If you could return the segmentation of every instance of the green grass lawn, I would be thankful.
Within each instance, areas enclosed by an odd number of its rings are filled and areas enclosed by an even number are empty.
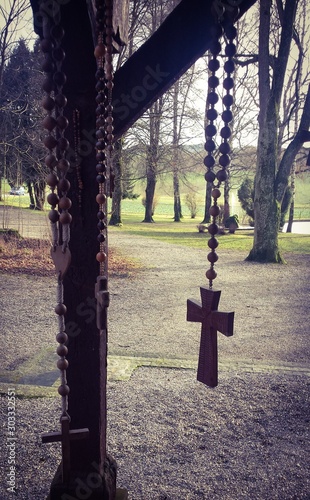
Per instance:
[[[122,227],[110,227],[110,231],[122,231],[139,236],[151,237],[169,243],[183,245],[195,248],[207,248],[208,233],[199,233],[197,227],[203,218],[204,208],[204,199],[201,191],[197,192],[198,211],[196,219],[191,219],[189,212],[183,200],[183,213],[184,217],[180,223],[174,223],[173,218],[173,197],[161,186],[158,193],[158,203],[154,216],[155,224],[142,223],[144,216],[144,208],[141,201],[141,196],[134,200],[122,200]],[[218,235],[221,248],[246,252],[251,250],[253,242],[253,230],[237,230],[235,234]],[[304,235],[279,233],[280,251],[287,252],[310,254],[310,235]],[[296,199],[295,219],[310,219],[310,202],[307,197],[310,185],[307,179],[300,191],[300,204]],[[6,186],[4,199],[0,204],[24,208],[29,208],[29,195],[15,196],[7,194],[10,186]],[[247,217],[240,217],[241,224],[247,224]],[[40,214],[44,212],[34,212]]]
[[[120,227],[109,227],[110,231],[120,231],[138,236],[154,238],[169,243],[182,245],[195,248],[207,249],[208,232],[203,233],[199,233],[197,227],[199,220],[195,220],[186,218],[180,223],[173,222],[171,218],[163,216],[156,219],[156,223],[141,223],[141,217],[136,214],[123,214],[123,220],[124,224]],[[218,235],[220,248],[247,252],[251,250],[253,243],[253,230],[237,230],[235,234]],[[279,233],[279,239],[280,251],[305,254],[310,254],[310,235],[303,235],[288,233]]]

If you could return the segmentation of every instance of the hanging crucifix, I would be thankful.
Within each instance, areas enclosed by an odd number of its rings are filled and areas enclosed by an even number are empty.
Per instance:
[[[226,92],[223,98],[224,111],[222,113],[223,126],[220,131],[221,141],[219,148],[219,162],[220,168],[215,174],[213,170],[215,163],[215,153],[216,147],[215,138],[217,131],[215,123],[218,117],[215,106],[219,99],[216,89],[219,84],[219,80],[215,73],[221,67],[217,57],[221,51],[220,39],[223,33],[222,25],[219,23],[213,27],[213,38],[210,48],[211,57],[208,66],[210,74],[208,83],[209,89],[207,100],[208,109],[206,115],[207,120],[205,149],[207,153],[204,162],[207,169],[205,176],[206,181],[212,185],[212,193],[213,203],[209,211],[212,221],[208,228],[211,237],[208,242],[210,250],[208,257],[210,268],[205,274],[209,282],[209,289],[205,287],[200,287],[201,304],[193,299],[187,300],[187,320],[202,323],[197,379],[208,386],[215,387],[218,383],[218,358],[217,335],[218,331],[227,336],[233,336],[234,312],[227,313],[218,311],[218,306],[221,292],[212,290],[213,282],[217,275],[214,266],[218,259],[216,251],[218,243],[216,236],[219,230],[217,221],[220,211],[218,204],[218,199],[221,195],[219,188],[222,182],[226,181],[228,177],[227,169],[230,163],[229,154],[231,150],[229,141],[231,134],[229,124],[233,118],[231,108],[234,101],[230,91],[234,85],[232,75],[234,71],[234,64],[233,57],[236,52],[236,47],[233,41],[237,34],[236,29],[230,21],[224,27],[227,43],[224,51],[227,59],[224,65],[225,76],[223,86]]]

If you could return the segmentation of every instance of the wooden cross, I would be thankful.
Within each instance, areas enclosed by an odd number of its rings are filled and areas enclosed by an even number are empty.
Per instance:
[[[218,331],[227,336],[233,336],[234,312],[225,313],[217,310],[220,298],[221,291],[215,291],[205,287],[200,287],[201,303],[193,299],[187,299],[187,321],[202,323],[201,330],[201,336],[198,367],[197,376],[197,380],[211,387],[216,387],[218,383],[218,362],[217,333]]]
[[[70,440],[86,439],[89,435],[89,429],[87,428],[72,430],[70,430],[70,420],[69,416],[61,416],[61,432],[46,433],[42,435],[42,442],[45,443],[61,442],[62,446],[62,483],[68,483],[70,479],[70,472],[71,468],[70,459]]]

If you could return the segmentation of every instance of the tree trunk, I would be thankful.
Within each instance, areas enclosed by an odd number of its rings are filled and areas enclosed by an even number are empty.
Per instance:
[[[45,194],[45,190],[46,184],[45,182],[41,180],[42,181],[35,181],[33,184],[34,189],[35,205],[35,210],[40,210],[40,211],[44,210]]]
[[[112,207],[110,220],[108,225],[114,225],[116,226],[122,224],[121,213],[121,204],[123,192],[122,185],[122,146],[123,142],[122,138],[115,142],[113,162],[114,180],[114,189],[112,197]]]
[[[270,85],[269,60],[269,41],[271,10],[271,0],[260,0],[259,55],[259,97],[260,101],[259,132],[255,186],[254,209],[255,219],[254,240],[253,247],[247,259],[256,261],[280,263],[284,262],[280,254],[278,246],[278,234],[280,219],[281,204],[287,185],[288,177],[290,170],[285,172],[287,165],[287,160],[283,158],[277,171],[278,153],[277,149],[279,126],[279,110],[293,31],[293,26],[296,13],[297,0],[287,0],[283,14],[281,38],[278,53],[273,70],[272,85]],[[293,149],[292,142],[284,155],[289,156],[289,150]]]
[[[291,190],[292,196],[290,205],[289,212],[288,224],[286,232],[289,233],[293,232],[292,231],[292,227],[294,218],[294,213],[295,193],[295,164],[294,164],[291,176]]]
[[[275,103],[269,102],[269,107],[267,113],[267,118],[264,126],[260,129],[258,149],[257,170],[255,178],[255,185],[254,208],[255,219],[254,236],[254,245],[247,259],[262,262],[272,262],[279,263],[283,262],[279,252],[278,243],[278,233],[280,218],[280,205],[276,200],[274,191],[275,185],[276,163],[277,155],[276,142],[277,133],[278,119]]]
[[[27,187],[30,200],[30,204],[29,207],[31,209],[35,209],[35,199],[34,197],[32,185],[30,181],[27,181]]]
[[[147,183],[145,193],[146,193],[145,204],[145,216],[143,222],[149,223],[153,223],[154,222],[153,215],[153,204],[156,185],[156,169],[152,163],[148,163],[147,179]]]
[[[158,150],[159,146],[160,123],[161,119],[162,103],[162,97],[150,107],[149,124],[150,122],[150,142],[148,147],[146,160],[147,164],[146,170],[147,182],[145,193],[146,193],[145,206],[145,216],[143,222],[150,223],[154,222],[153,215],[153,206],[156,185],[157,177]]]
[[[211,219],[209,211],[211,206],[212,201],[211,197],[212,187],[212,183],[207,182],[206,185],[205,204],[205,208],[204,217],[201,223],[201,224],[205,224],[210,222]]]
[[[179,179],[178,170],[179,169],[175,168],[173,174],[173,178],[174,198],[174,221],[176,222],[180,222],[182,218],[181,202],[179,186]]]

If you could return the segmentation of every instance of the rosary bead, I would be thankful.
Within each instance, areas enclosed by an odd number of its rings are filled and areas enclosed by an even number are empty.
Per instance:
[[[55,97],[55,101],[56,105],[60,108],[64,108],[66,106],[67,102],[67,98],[62,94],[57,94]]]
[[[225,90],[231,90],[234,86],[234,82],[233,78],[230,77],[226,77],[223,82],[223,86]]]
[[[48,76],[48,78],[47,76],[43,82],[42,87],[42,88],[45,92],[49,93],[53,91],[54,89],[54,82],[52,78]]]
[[[104,69],[102,68],[98,68],[95,75],[97,80],[104,79],[105,75]]]
[[[59,370],[67,370],[67,369],[69,365],[68,361],[66,359],[62,358],[57,361],[57,366]]]
[[[218,115],[217,111],[213,108],[209,108],[206,115],[208,120],[211,121],[217,120],[216,119]]]
[[[106,48],[104,44],[103,43],[99,43],[95,48],[94,53],[94,55],[96,59],[103,58],[105,56]]]
[[[219,152],[222,154],[228,154],[232,151],[231,150],[230,146],[228,142],[222,142],[219,147]]]
[[[204,177],[205,177],[206,182],[213,183],[216,177],[214,172],[210,171],[206,172],[206,173]]]
[[[216,177],[217,178],[219,182],[225,182],[227,180],[228,176],[227,172],[225,171],[227,170],[222,169],[217,172]]]
[[[218,254],[217,256],[216,252],[210,252],[209,254],[208,252],[207,258],[210,263],[214,263],[218,261]]]
[[[96,158],[97,162],[104,162],[106,158],[105,153],[102,151],[98,151],[96,154]]]
[[[210,88],[216,88],[219,84],[219,78],[217,76],[213,75],[211,75],[208,80],[208,84]]]
[[[220,211],[220,207],[217,205],[212,205],[209,210],[209,214],[213,217],[217,217],[219,215]]]
[[[222,118],[225,123],[228,123],[232,121],[233,119],[233,115],[231,111],[232,110],[226,109],[228,110],[224,110],[222,114]]]
[[[236,45],[233,43],[228,43],[225,48],[225,52],[226,56],[231,57],[233,57],[236,53]]]
[[[106,167],[104,163],[100,163],[96,165],[96,169],[97,173],[105,173],[106,171]]]
[[[53,173],[49,173],[46,179],[47,184],[52,188],[55,188],[57,186],[58,182],[58,177]]]
[[[46,166],[52,169],[53,168],[57,165],[57,160],[55,155],[54,154],[50,154],[45,157],[45,162]]]
[[[101,80],[99,80],[96,84],[95,88],[97,92],[101,92],[105,90],[105,82]]]
[[[228,155],[224,154],[220,156],[219,160],[219,164],[223,167],[227,167],[230,163],[230,157]]]
[[[96,202],[100,205],[101,205],[105,204],[106,200],[106,195],[102,193],[98,193],[96,197]]]
[[[47,57],[43,63],[42,62],[41,68],[43,72],[48,73],[53,73],[54,69],[55,71],[55,66],[52,60],[51,60],[49,56],[48,59]]]
[[[110,133],[108,133],[107,136],[107,140],[110,144],[113,140],[114,138],[114,135]]]
[[[106,229],[106,225],[103,221],[99,221],[101,222],[98,222],[97,227],[99,231],[102,231]]]
[[[69,124],[68,120],[65,116],[61,115],[57,117],[57,124],[60,129],[63,130],[67,128]]]
[[[66,151],[69,147],[69,141],[64,137],[60,137],[58,140],[58,146],[61,151]]]
[[[48,194],[47,198],[47,202],[52,206],[56,206],[58,204],[59,200],[59,198],[56,193],[52,192]]]
[[[106,63],[105,66],[105,70],[107,74],[107,75],[111,75],[113,71],[113,65],[110,63]]]
[[[105,108],[104,104],[100,104],[96,109],[96,115],[99,116],[104,115],[105,113]]]
[[[56,335],[56,341],[60,344],[65,344],[68,340],[68,336],[65,332],[61,332]]]
[[[216,223],[212,223],[208,226],[208,230],[209,234],[214,235],[218,233],[218,225]]]
[[[224,71],[227,73],[233,73],[235,69],[235,65],[233,60],[230,59],[228,60],[224,63]]]
[[[43,142],[46,148],[51,150],[57,146],[58,142],[53,135],[47,135],[43,140]]]
[[[221,51],[221,43],[217,40],[212,40],[210,44],[209,50],[213,56],[217,56]]]
[[[69,161],[64,158],[61,158],[58,163],[58,169],[63,172],[67,172],[70,166],[70,165]]]
[[[214,166],[215,162],[215,160],[213,156],[209,155],[204,158],[204,165],[208,168],[212,168]]]
[[[40,43],[40,47],[43,53],[47,53],[52,51],[54,47],[54,45],[52,41],[48,39],[44,38],[45,39],[42,39]]]
[[[52,116],[48,115],[43,120],[43,127],[49,131],[51,132],[55,127],[56,125],[56,121]]]
[[[224,126],[221,130],[220,134],[223,139],[228,139],[231,135],[231,130],[229,126]]]
[[[61,315],[65,315],[67,311],[67,309],[65,305],[61,303],[60,303],[56,305],[55,309],[55,313],[60,316]],[[60,355],[58,352],[57,353]]]
[[[95,99],[97,104],[101,104],[105,102],[105,95],[103,93],[99,93],[97,94]]]
[[[237,34],[237,30],[235,26],[233,24],[229,24],[225,26],[224,30],[226,35],[229,40],[236,38]]]
[[[106,239],[104,234],[102,233],[100,233],[97,237],[97,239],[99,243],[103,243]]]
[[[206,273],[206,275],[207,279],[211,281],[215,279],[217,276],[217,274],[215,270],[213,269],[208,269]]]
[[[58,47],[54,49],[52,55],[53,53],[53,56],[54,60],[58,62],[62,62],[65,58],[65,51],[60,47]]]
[[[104,117],[101,116],[101,117],[96,120],[96,128],[103,128],[105,124],[105,120]]]
[[[54,38],[60,40],[64,37],[65,33],[65,32],[62,26],[58,24],[59,25],[54,25],[51,29],[51,33],[53,37]]]
[[[53,209],[49,211],[48,217],[51,222],[54,223],[58,222],[59,218],[59,212],[57,210]]]
[[[98,252],[96,256],[96,260],[101,263],[105,262],[107,257],[107,255],[103,252]]]
[[[206,136],[209,137],[215,136],[217,131],[216,127],[212,124],[211,124],[207,125],[207,126],[205,130],[206,132]]]
[[[65,192],[69,191],[70,187],[70,182],[65,178],[63,178],[59,180],[58,184],[58,188],[60,192]]]
[[[106,86],[106,87],[108,90],[112,90],[114,86],[114,83],[111,81],[107,81]]]
[[[68,396],[68,395],[70,391],[69,386],[67,385],[62,385],[58,387],[58,391],[59,395],[64,396],[62,397],[67,396]]]
[[[106,144],[104,140],[100,140],[102,141],[97,141],[96,144],[96,149],[99,150],[104,150]]]
[[[214,249],[216,249],[218,246],[218,241],[215,237],[212,237],[208,240],[208,244],[209,248]]]
[[[110,115],[112,114],[113,110],[113,108],[112,104],[107,104],[106,108],[106,112],[109,116]],[[110,117],[112,120],[113,122],[113,117],[111,116]],[[107,121],[109,117],[108,115],[107,119]]]
[[[103,220],[106,216],[106,214],[102,211],[101,210],[97,213],[97,217],[99,220]]]
[[[210,59],[209,63],[208,64],[208,69],[212,72],[216,72],[220,67],[220,63],[218,59]]]
[[[216,145],[214,141],[215,140],[209,139],[207,139],[206,143],[205,141],[205,145],[204,147],[207,152],[211,152],[215,150],[216,149]]]
[[[43,108],[48,111],[52,111],[53,110],[55,106],[55,102],[54,99],[49,96],[45,96],[42,101],[42,103],[41,103]]]
[[[72,203],[69,197],[64,196],[60,198],[59,203],[58,205],[61,210],[69,210],[71,208],[72,204]]]
[[[213,189],[211,194],[212,198],[217,199],[221,196],[221,193],[219,189],[218,188],[214,188],[216,189]]]
[[[105,137],[105,133],[103,129],[98,129],[96,132],[96,138],[99,139],[104,139]]]
[[[233,105],[234,99],[233,101],[233,96],[229,94],[226,94],[223,98],[223,103],[225,107],[229,107]]]
[[[212,91],[208,93],[207,100],[209,104],[214,105],[218,102],[219,98],[217,93]]]
[[[65,73],[61,71],[58,71],[54,73],[54,82],[59,86],[63,86],[66,82],[67,79]]]
[[[59,356],[66,356],[68,353],[68,348],[64,345],[62,344],[57,347],[56,351]]]
[[[65,211],[61,213],[59,217],[59,222],[64,225],[66,224],[70,224],[72,222],[72,218],[71,214]]]
[[[106,176],[104,174],[101,174],[97,175],[96,179],[99,184],[105,183],[106,181]]]

